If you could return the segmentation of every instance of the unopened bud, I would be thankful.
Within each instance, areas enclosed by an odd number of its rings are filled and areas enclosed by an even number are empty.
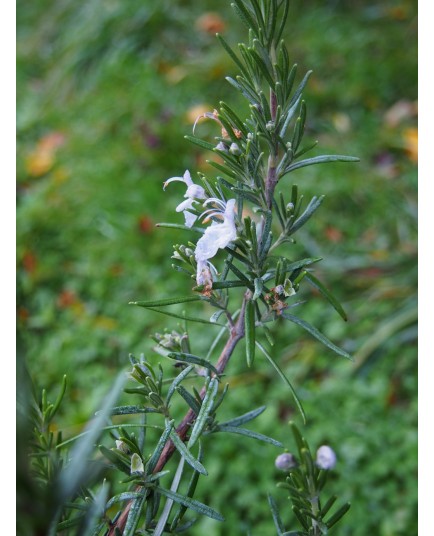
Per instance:
[[[266,125],[266,129],[270,132],[274,130],[275,128],[275,123],[272,121],[268,121]]]
[[[319,468],[325,470],[329,470],[334,468],[336,464],[337,460],[336,455],[332,448],[326,445],[323,445],[317,450],[316,463]]]
[[[222,142],[219,142],[215,148],[216,149],[224,152],[228,152],[227,146]]]
[[[238,145],[239,144],[233,143],[230,145],[229,152],[232,154],[237,156],[241,155],[242,152]]]
[[[126,454],[130,454],[130,451],[127,444],[123,441],[121,440],[117,440],[115,441],[116,447],[116,449]]]
[[[286,471],[297,466],[297,463],[295,458],[292,454],[288,453],[285,453],[278,455],[275,461],[275,467],[280,470],[285,471]]]
[[[143,473],[144,471],[144,467],[143,462],[139,455],[137,453],[133,453],[132,457],[131,458],[131,468],[130,470],[131,474],[136,473]]]

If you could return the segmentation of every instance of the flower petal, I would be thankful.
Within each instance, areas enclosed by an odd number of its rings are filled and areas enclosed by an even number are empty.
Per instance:
[[[201,199],[206,199],[206,194],[204,189],[202,186],[198,185],[192,183],[187,189],[186,193],[184,197],[194,198]]]
[[[193,208],[194,200],[195,199],[188,198],[187,199],[179,204],[176,208],[176,212],[180,212]]]
[[[184,213],[185,221],[185,225],[188,227],[192,227],[196,220],[197,220],[197,216],[185,210]]]

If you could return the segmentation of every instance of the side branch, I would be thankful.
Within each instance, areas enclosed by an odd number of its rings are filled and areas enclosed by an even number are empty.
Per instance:
[[[242,306],[241,310],[235,325],[231,328],[229,337],[220,355],[215,368],[216,368],[219,376],[223,373],[239,341],[244,337],[245,333],[244,322],[246,303],[251,291],[247,291]],[[132,503],[130,501],[127,505],[116,521],[112,524],[106,536],[116,536],[116,534],[123,534],[124,530]],[[154,469],[153,473],[160,472],[172,456],[175,450],[173,442],[169,440],[166,444]],[[177,426],[176,431],[180,438],[184,441],[189,429],[194,422],[196,414],[190,409],[186,414],[180,424]],[[204,386],[200,393],[202,401],[207,391]],[[135,491],[140,491],[140,486]]]

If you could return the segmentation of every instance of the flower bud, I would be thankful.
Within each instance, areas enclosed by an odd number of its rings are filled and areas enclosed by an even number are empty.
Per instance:
[[[238,145],[239,144],[233,143],[230,145],[229,152],[232,154],[236,156],[242,155],[241,154],[242,152]]]
[[[266,127],[267,131],[272,132],[275,128],[275,123],[273,121],[269,121],[268,123],[267,121]]]
[[[220,142],[216,145],[215,149],[225,152],[228,152],[227,146],[222,142]]]
[[[134,452],[131,458],[131,465],[130,470],[131,474],[138,473],[143,473],[144,471],[144,465],[142,460],[138,454]]]
[[[297,466],[297,463],[295,458],[292,454],[288,453],[285,453],[278,455],[275,461],[275,467],[280,470],[285,471],[286,471]]]
[[[130,451],[128,446],[124,441],[120,440],[116,440],[115,442],[116,446],[116,449],[126,454],[130,454]]]
[[[317,450],[316,463],[319,468],[325,470],[329,470],[334,468],[336,464],[337,460],[336,455],[332,448],[326,445],[323,445]]]

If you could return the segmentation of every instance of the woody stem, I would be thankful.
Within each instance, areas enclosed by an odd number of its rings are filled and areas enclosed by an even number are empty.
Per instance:
[[[216,365],[217,375],[222,375],[239,341],[243,339],[245,332],[244,323],[246,302],[251,291],[247,291],[243,301],[240,313],[235,324],[231,327],[229,337],[219,357]],[[122,535],[124,530],[132,504],[130,501],[117,519],[111,526],[108,532],[108,536],[115,536],[117,529]],[[173,455],[175,448],[173,442],[169,440],[165,446],[152,473],[160,472]],[[189,429],[194,422],[196,415],[191,408],[186,414],[176,429],[177,434],[184,441]],[[202,401],[207,389],[203,387],[200,393]],[[140,486],[135,491],[140,491]]]

